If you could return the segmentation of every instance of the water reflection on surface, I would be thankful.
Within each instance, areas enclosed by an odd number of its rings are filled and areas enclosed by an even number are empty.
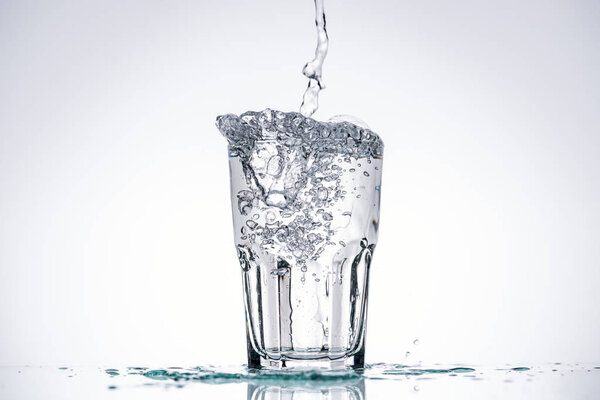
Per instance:
[[[554,362],[541,364],[483,365],[446,364],[410,365],[382,363],[370,364],[361,374],[354,371],[252,371],[243,366],[220,366],[151,368],[142,366],[117,368],[113,366],[95,367],[55,366],[51,367],[31,366],[0,367],[0,399],[22,399],[34,400],[61,399],[103,399],[116,400],[138,398],[146,400],[250,399],[255,400],[324,400],[367,399],[383,399],[394,398],[432,400],[443,398],[471,399],[496,398],[501,394],[503,399],[600,399],[600,363],[569,363]]]
[[[247,399],[250,400],[366,400],[365,382],[362,378],[351,382],[335,383],[314,381],[309,384],[294,384],[290,385],[284,384],[256,384],[248,381],[247,390]]]

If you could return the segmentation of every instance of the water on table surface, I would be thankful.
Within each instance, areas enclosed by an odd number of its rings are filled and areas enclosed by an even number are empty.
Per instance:
[[[596,364],[582,363],[557,363],[474,366],[470,365],[405,365],[376,363],[367,367],[363,375],[357,376],[345,370],[336,380],[329,376],[320,379],[318,374],[304,374],[286,375],[267,373],[259,375],[242,367],[226,367],[216,366],[187,368],[109,367],[51,367],[29,366],[0,367],[0,399],[58,399],[77,400],[90,398],[97,399],[194,399],[209,398],[258,400],[277,399],[309,399],[318,400],[410,398],[427,399],[472,399],[493,398],[514,399],[600,399],[600,362]],[[470,368],[471,372],[451,372],[456,368]],[[204,379],[192,379],[202,375]],[[404,375],[396,373],[406,371]]]

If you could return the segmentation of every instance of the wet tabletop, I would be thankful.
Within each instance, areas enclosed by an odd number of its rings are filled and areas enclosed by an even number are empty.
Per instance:
[[[596,364],[576,363],[550,363],[537,365],[470,366],[454,365],[407,366],[396,364],[373,364],[361,373],[337,371],[328,373],[308,372],[281,374],[248,372],[244,367],[218,367],[212,366],[185,368],[179,367],[155,368],[141,367],[78,367],[20,366],[0,367],[0,399],[128,399],[132,398],[157,399],[198,399],[205,398],[238,399],[321,399],[325,400],[406,398],[423,399],[457,398],[464,399],[478,398],[527,399],[600,399],[600,366]]]

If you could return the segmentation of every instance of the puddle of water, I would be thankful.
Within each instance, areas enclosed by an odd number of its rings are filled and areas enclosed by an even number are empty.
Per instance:
[[[393,380],[414,378],[420,380],[430,380],[442,376],[456,377],[460,376],[474,380],[482,380],[499,374],[505,382],[510,380],[506,374],[523,374],[528,373],[529,377],[536,376],[532,373],[555,372],[598,371],[600,367],[574,365],[555,363],[535,368],[523,366],[503,368],[490,368],[461,365],[455,365],[428,367],[388,363],[374,363],[361,370],[302,370],[280,371],[248,369],[245,365],[239,366],[203,366],[189,368],[173,367],[154,369],[143,367],[129,367],[121,369],[114,368],[104,369],[105,373],[112,377],[133,375],[142,376],[154,382],[176,382],[180,384],[188,382],[198,382],[214,384],[240,383],[244,382],[258,384],[288,384],[313,386],[320,383],[331,384],[367,380]]]

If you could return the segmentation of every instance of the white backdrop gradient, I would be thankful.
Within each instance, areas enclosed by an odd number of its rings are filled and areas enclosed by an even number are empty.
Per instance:
[[[306,81],[300,69],[312,57],[316,42],[312,1],[72,0],[0,0],[0,365],[228,364],[245,362],[245,336],[240,272],[232,240],[226,143],[213,125],[217,114],[265,109],[298,110]],[[326,0],[331,50],[323,68],[325,85],[316,119],[347,113],[365,120],[385,141],[380,239],[373,260],[366,361],[485,363],[587,362],[600,359],[600,2],[590,0],[456,1]]]

